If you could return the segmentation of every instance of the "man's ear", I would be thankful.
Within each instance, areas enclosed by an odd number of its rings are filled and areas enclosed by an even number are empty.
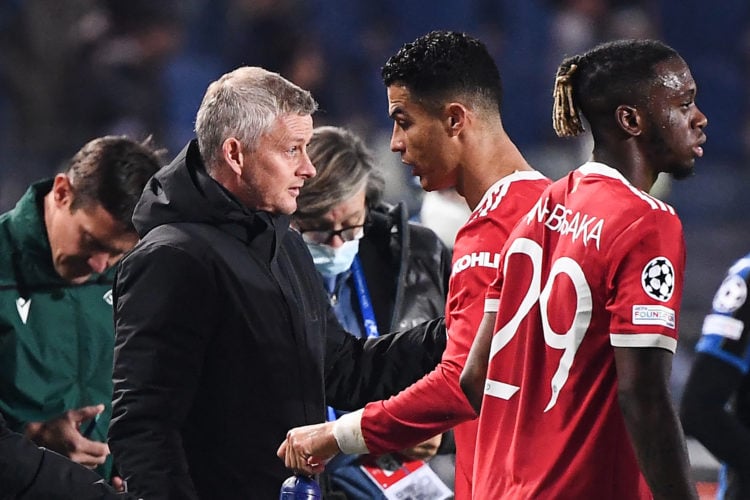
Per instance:
[[[52,192],[54,203],[59,208],[66,207],[70,207],[74,199],[74,195],[71,183],[69,177],[63,173],[58,173],[53,180]]]
[[[615,116],[618,126],[631,136],[636,136],[641,135],[644,123],[644,119],[641,115],[640,111],[634,106],[628,105],[619,105],[615,111]]]
[[[445,107],[446,119],[446,128],[450,136],[457,136],[465,126],[467,121],[468,110],[463,104],[457,103],[450,103]]]
[[[231,137],[226,139],[222,145],[222,152],[224,160],[226,163],[237,176],[241,175],[243,162],[245,153],[243,151],[242,144],[237,138]]]

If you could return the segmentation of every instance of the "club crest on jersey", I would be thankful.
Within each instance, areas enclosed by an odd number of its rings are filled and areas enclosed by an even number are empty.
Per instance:
[[[721,313],[730,313],[740,308],[745,303],[747,296],[747,285],[744,279],[737,275],[729,275],[723,281],[714,297],[712,306],[715,311]]]
[[[673,264],[665,257],[661,256],[653,259],[647,263],[643,270],[641,283],[644,290],[648,296],[660,301],[665,302],[671,298],[674,290],[675,280],[675,274]]]

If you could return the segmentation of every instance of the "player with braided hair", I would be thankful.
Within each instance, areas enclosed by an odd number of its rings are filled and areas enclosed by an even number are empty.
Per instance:
[[[511,233],[502,251],[497,278],[488,290],[483,318],[461,378],[462,387],[480,414],[473,482],[475,499],[684,499],[697,498],[689,479],[689,466],[684,437],[668,391],[672,359],[676,346],[685,254],[681,224],[672,207],[646,193],[662,171],[679,178],[692,174],[696,157],[702,156],[707,118],[695,105],[696,85],[685,61],[671,48],[656,40],[628,40],[607,43],[561,62],[555,81],[553,122],[559,136],[576,136],[584,130],[584,118],[595,140],[591,160],[551,185]]]

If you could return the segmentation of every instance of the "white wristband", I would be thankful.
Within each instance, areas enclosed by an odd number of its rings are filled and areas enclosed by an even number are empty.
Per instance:
[[[487,313],[497,313],[499,309],[499,299],[497,299],[485,298],[484,305],[484,312]]]
[[[370,453],[365,443],[361,429],[361,420],[364,409],[360,409],[343,415],[334,422],[333,429],[333,434],[340,449],[345,454],[363,454]]]

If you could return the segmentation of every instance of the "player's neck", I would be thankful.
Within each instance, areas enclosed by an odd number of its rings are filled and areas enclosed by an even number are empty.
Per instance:
[[[652,188],[656,180],[657,175],[652,169],[648,168],[641,159],[643,155],[629,152],[617,152],[610,154],[604,150],[595,148],[592,154],[592,160],[598,162],[605,164],[619,171],[632,185],[641,190],[647,192]]]
[[[483,197],[487,190],[499,180],[517,171],[529,171],[533,170],[512,141],[503,133],[478,144],[471,149],[472,153],[463,166],[460,191],[466,200],[469,208],[473,210]]]

